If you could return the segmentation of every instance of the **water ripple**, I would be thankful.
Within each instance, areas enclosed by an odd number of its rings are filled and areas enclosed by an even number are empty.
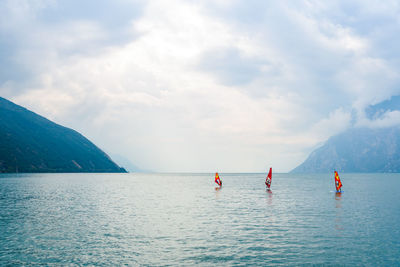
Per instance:
[[[265,174],[239,174],[221,175],[225,186],[216,192],[211,174],[37,174],[14,177],[0,175],[0,265],[133,265],[156,266],[199,265],[204,266],[285,265],[398,265],[400,256],[400,231],[398,225],[400,218],[400,196],[397,189],[400,185],[400,175],[374,174],[347,174],[342,176],[346,191],[340,195],[334,195],[331,175],[301,175],[275,174],[271,192],[266,192],[264,183]],[[368,185],[379,178],[379,182],[372,194]]]

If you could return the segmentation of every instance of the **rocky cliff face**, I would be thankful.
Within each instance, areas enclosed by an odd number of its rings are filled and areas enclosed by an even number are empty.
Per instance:
[[[50,121],[45,118],[34,113],[5,99],[0,97],[0,172],[124,172],[126,171],[113,162],[108,155],[101,150],[86,138],[74,130],[67,128]]]
[[[306,161],[291,171],[296,173],[311,172],[330,172],[334,170],[345,172],[400,172],[400,127],[392,127],[390,128],[371,129],[367,128],[355,128],[338,135],[330,138],[323,146],[313,151]]]

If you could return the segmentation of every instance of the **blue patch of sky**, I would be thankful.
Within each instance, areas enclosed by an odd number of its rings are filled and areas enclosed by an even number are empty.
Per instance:
[[[94,0],[87,0],[85,1],[59,1],[45,9],[42,10],[41,18],[44,22],[53,23],[61,23],[67,20],[90,20],[95,21],[110,29],[118,29],[122,27],[126,27],[129,23],[131,21],[141,15],[143,10],[143,5],[135,2],[122,1]]]
[[[129,1],[118,0],[114,1],[100,0],[88,0],[79,2],[71,1],[59,1],[52,5],[41,11],[40,20],[45,24],[61,24],[70,21],[91,21],[96,23],[106,30],[110,37],[104,43],[117,44],[122,44],[131,40],[135,36],[132,36],[132,31],[129,31],[132,21],[140,17],[143,13],[144,5],[134,1]]]
[[[384,101],[377,104],[368,106],[365,111],[368,118],[372,119],[376,119],[383,115],[385,113],[389,111],[391,111],[400,110],[400,95],[396,95],[398,96],[393,96],[389,99]]]

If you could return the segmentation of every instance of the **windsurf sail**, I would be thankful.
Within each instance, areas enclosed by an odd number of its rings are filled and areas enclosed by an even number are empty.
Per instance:
[[[272,179],[272,168],[270,168],[268,175],[266,178],[266,179],[265,183],[268,188],[269,189],[271,185]]]
[[[337,171],[334,172],[335,176],[335,182],[336,192],[341,192],[341,190],[342,184],[339,176],[337,172]]]
[[[215,176],[215,183],[216,183],[220,186],[222,186],[222,181],[221,181],[218,173],[216,173]]]

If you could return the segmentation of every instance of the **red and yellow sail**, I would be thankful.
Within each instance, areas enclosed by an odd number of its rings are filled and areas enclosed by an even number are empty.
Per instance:
[[[270,168],[268,175],[266,179],[265,183],[268,188],[269,189],[271,185],[272,179],[272,168]]]
[[[341,191],[342,184],[339,176],[337,172],[337,171],[334,172],[335,176],[335,183],[336,191],[339,192]]]
[[[222,181],[221,181],[218,173],[216,173],[215,176],[215,183],[216,183],[220,186],[222,186]]]

